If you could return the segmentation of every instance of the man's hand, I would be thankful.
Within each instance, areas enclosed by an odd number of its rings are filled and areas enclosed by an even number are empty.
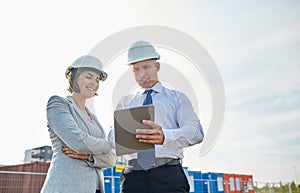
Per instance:
[[[161,126],[152,121],[148,120],[143,120],[143,124],[148,125],[152,127],[152,129],[136,129],[136,138],[141,142],[147,143],[160,145],[163,144],[164,140],[164,134],[162,129]]]
[[[63,152],[64,153],[68,156],[75,159],[82,159],[87,160],[89,158],[89,154],[79,154],[67,146],[63,146],[62,150]]]

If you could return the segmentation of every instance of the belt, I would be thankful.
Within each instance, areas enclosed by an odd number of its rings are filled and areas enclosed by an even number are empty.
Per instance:
[[[169,158],[157,158],[156,157],[155,162],[152,167],[153,168],[165,165],[181,165],[181,159],[177,158],[179,159]],[[141,168],[137,162],[137,159],[133,159],[128,161],[128,165],[133,167],[133,169],[141,169]]]

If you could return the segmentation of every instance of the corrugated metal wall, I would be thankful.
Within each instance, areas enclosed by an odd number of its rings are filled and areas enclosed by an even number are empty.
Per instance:
[[[44,182],[50,163],[42,162],[36,162],[32,163],[18,165],[0,167],[0,193],[39,193]]]
[[[0,167],[0,193],[39,193],[44,182],[50,163],[48,162],[36,162],[32,163],[18,165]],[[187,175],[191,188],[191,192],[198,193],[254,193],[253,184],[253,179],[252,175],[235,174],[217,173],[207,172],[209,173],[201,173],[201,171],[187,171]],[[121,169],[118,169],[118,165],[113,168],[109,168],[103,171],[104,175],[104,179],[105,191],[108,193],[118,193],[120,189],[120,181]]]

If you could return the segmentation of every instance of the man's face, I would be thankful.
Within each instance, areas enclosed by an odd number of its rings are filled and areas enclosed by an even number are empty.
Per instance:
[[[155,85],[158,81],[158,77],[157,72],[159,71],[160,67],[160,66],[159,62],[156,62],[156,60],[150,59],[148,60],[146,60],[134,63],[131,66],[135,76],[135,78],[137,82],[141,87],[146,88],[150,88]]]

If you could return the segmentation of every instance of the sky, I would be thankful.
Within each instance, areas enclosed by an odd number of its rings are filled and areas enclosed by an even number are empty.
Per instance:
[[[25,1],[14,0],[0,3],[0,13],[1,31],[0,35],[1,67],[0,83],[1,87],[1,104],[0,165],[20,164],[23,160],[25,150],[45,145],[51,145],[46,126],[46,104],[49,97],[55,94],[63,96],[68,95],[64,70],[78,57],[89,52],[100,42],[115,33],[138,26],[151,25],[166,26],[186,33],[197,40],[207,51],[213,59],[222,78],[224,86],[226,102],[225,116],[221,132],[212,148],[204,155],[199,154],[201,144],[190,147],[185,150],[184,166],[196,171],[247,174],[252,174],[255,182],[262,184],[268,182],[289,182],[293,180],[299,184],[300,180],[300,54],[300,2],[295,0],[255,0],[251,1],[239,0],[222,1],[210,0],[200,0],[181,1],[177,0],[151,1],[126,0],[122,1],[60,1],[56,0],[45,2],[34,0]],[[109,73],[109,79],[99,88],[99,96],[95,100],[95,112],[103,126],[108,130],[112,123],[113,104],[112,99],[112,89],[125,67],[119,67],[112,64],[125,63],[125,58],[121,53],[106,69]],[[191,101],[197,105],[198,113],[205,131],[207,130],[212,112],[208,86],[199,87],[198,83],[188,79],[197,93],[196,101]],[[180,69],[181,60],[174,56],[172,62],[177,62],[178,70],[184,73],[193,75],[193,68]],[[160,49],[162,53],[168,55],[168,50]],[[106,49],[115,49],[113,45]],[[167,56],[164,62],[169,62]],[[204,85],[205,80],[199,80]]]

